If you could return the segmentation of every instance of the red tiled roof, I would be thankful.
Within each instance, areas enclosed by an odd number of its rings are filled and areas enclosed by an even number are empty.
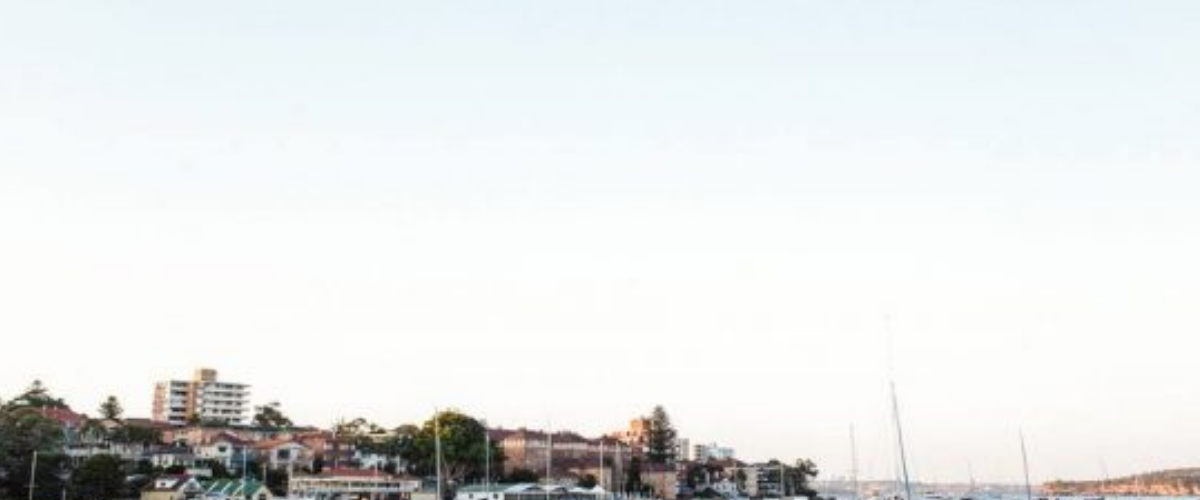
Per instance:
[[[375,469],[361,469],[339,468],[337,469],[326,469],[321,472],[320,476],[325,477],[352,478],[369,478],[373,477],[388,478],[394,478],[396,477]]]
[[[48,418],[56,421],[62,424],[67,424],[78,425],[87,420],[86,416],[77,413],[69,409],[65,408],[46,407],[41,409],[42,415]]]

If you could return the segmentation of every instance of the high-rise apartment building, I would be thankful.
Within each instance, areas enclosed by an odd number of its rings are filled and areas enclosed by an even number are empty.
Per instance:
[[[202,368],[196,370],[190,381],[173,380],[156,383],[153,405],[153,420],[179,425],[194,421],[217,422],[233,425],[241,425],[245,423],[249,407],[249,388],[247,384],[219,381],[216,370]]]

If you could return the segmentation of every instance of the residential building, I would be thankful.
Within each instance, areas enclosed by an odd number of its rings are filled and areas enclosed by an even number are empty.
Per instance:
[[[590,474],[597,478],[601,487],[612,490],[618,484],[622,474],[627,470],[631,454],[629,447],[614,438],[587,439],[574,432],[561,432],[549,433],[521,428],[516,430],[496,429],[488,430],[492,439],[504,451],[503,473],[508,474],[517,469],[531,470],[540,476],[546,476],[548,465],[551,470],[550,480],[556,483],[573,485],[579,477]]]
[[[153,466],[164,469],[175,467],[180,467],[189,468],[196,467],[198,463],[198,459],[189,447],[176,447],[172,446],[151,449],[142,453],[141,459],[147,461]]]
[[[690,440],[683,438],[676,439],[675,448],[675,460],[685,462],[692,461],[692,454],[693,450],[691,448]]]
[[[783,465],[776,463],[764,463],[747,465],[738,469],[744,474],[745,480],[744,488],[747,495],[753,498],[780,498],[784,496],[783,485]]]
[[[221,479],[202,483],[204,490],[203,496],[204,500],[273,500],[274,496],[262,482],[251,479]]]
[[[179,380],[162,381],[156,384],[152,409],[154,421],[182,425],[192,421],[200,421],[238,425],[242,425],[247,421],[249,390],[249,385],[218,380],[216,370],[202,368],[195,371],[193,378],[187,381]]]
[[[314,457],[312,450],[299,442],[288,439],[278,439],[260,442],[253,445],[254,451],[262,463],[274,469],[282,469],[295,470],[312,468]]]
[[[731,460],[735,458],[735,451],[733,448],[723,447],[715,443],[709,443],[707,444],[696,444],[693,449],[692,460],[699,462],[706,462],[712,460]]]
[[[194,446],[195,454],[201,460],[218,462],[228,469],[232,469],[236,465],[240,466],[248,459],[247,454],[252,445],[249,441],[242,439],[231,433],[220,433],[213,436],[205,443],[198,446]]]
[[[639,455],[645,448],[649,442],[650,433],[652,424],[649,418],[637,418],[631,420],[627,429],[613,433],[612,436],[618,439],[623,443],[635,450]]]
[[[142,491],[140,496],[141,500],[198,500],[202,498],[205,489],[195,477],[188,475],[171,475],[157,478]]]
[[[683,477],[684,473],[680,468],[673,464],[646,464],[641,474],[642,483],[651,489],[655,498],[667,500],[674,500],[679,497],[681,487],[684,483]]]

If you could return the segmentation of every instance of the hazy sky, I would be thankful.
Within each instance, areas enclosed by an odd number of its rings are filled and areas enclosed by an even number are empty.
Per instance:
[[[114,392],[134,415],[148,415],[153,381],[208,366],[254,386],[254,402],[277,400],[298,420],[322,425],[359,414],[390,425],[426,418],[435,406],[454,406],[504,425],[571,427],[586,433],[614,430],[658,402],[668,407],[685,437],[734,446],[745,459],[812,457],[830,474],[848,472],[850,424],[857,424],[864,475],[891,476],[887,380],[895,374],[919,479],[965,480],[968,459],[982,480],[1015,480],[1021,475],[1017,428],[1027,431],[1034,478],[1099,476],[1104,461],[1112,473],[1200,464],[1200,308],[1200,3],[1159,1],[827,1],[121,2],[3,2],[0,17],[0,397],[10,397],[37,376],[86,411]]]

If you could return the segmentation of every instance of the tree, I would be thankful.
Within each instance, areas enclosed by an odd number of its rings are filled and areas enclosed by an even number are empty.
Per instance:
[[[119,457],[112,455],[95,455],[83,461],[71,476],[70,489],[73,497],[89,499],[107,499],[120,498],[124,492],[126,474],[123,467],[123,462]]]
[[[117,398],[111,395],[99,406],[99,412],[102,417],[107,420],[119,420],[123,413],[123,409]]]
[[[586,489],[590,489],[596,487],[598,484],[598,480],[595,475],[591,474],[586,474],[580,478],[577,484],[578,487]]]
[[[139,444],[145,446],[154,444],[158,444],[162,442],[162,430],[152,427],[131,425],[127,422],[114,430],[109,438],[114,442],[124,444]]]
[[[54,397],[40,380],[35,380],[24,393],[9,401],[4,408],[14,409],[17,408],[34,408],[38,409],[49,408],[69,408],[62,399]]]
[[[677,433],[673,426],[667,413],[662,406],[656,406],[649,417],[650,423],[646,457],[648,462],[654,464],[666,464],[673,463],[675,459]]]
[[[445,478],[452,482],[482,478],[484,474],[485,461],[490,454],[493,469],[499,470],[504,459],[498,443],[492,442],[492,448],[489,455],[486,446],[486,429],[481,422],[465,414],[455,411],[442,411],[424,423],[414,440],[409,460],[419,473],[433,475],[436,471],[434,465],[435,441],[435,428],[440,430],[443,472]]]
[[[640,457],[635,456],[630,459],[629,468],[625,478],[624,490],[630,492],[639,492],[645,489],[641,479],[642,461]]]
[[[265,405],[256,407],[256,413],[253,418],[253,421],[256,426],[266,429],[274,429],[289,428],[294,425],[293,421],[282,412],[280,403],[276,402],[272,402]]]
[[[819,471],[815,463],[809,459],[797,459],[795,465],[786,469],[787,479],[787,488],[796,496],[805,496],[811,498],[815,498],[817,493],[811,486],[811,481],[818,476]]]
[[[540,481],[540,476],[535,472],[531,470],[523,468],[514,468],[505,480],[510,483],[536,483]]]
[[[37,465],[34,480],[35,499],[58,499],[62,484],[60,474],[65,470],[66,458],[63,452],[63,431],[58,423],[42,415],[39,407],[30,406],[30,400],[23,397],[9,402],[0,412],[0,498],[24,498],[28,493],[28,482],[35,451],[37,455]]]
[[[288,488],[288,481],[289,479],[287,470],[271,468],[266,471],[266,475],[263,481],[266,487],[275,495],[281,497],[286,496]]]

